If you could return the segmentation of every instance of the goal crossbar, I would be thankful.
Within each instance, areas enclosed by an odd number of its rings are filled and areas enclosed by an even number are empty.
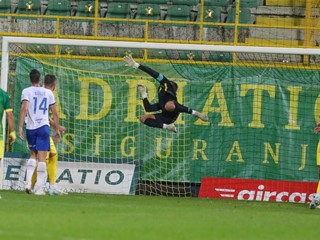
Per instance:
[[[145,48],[150,49],[184,50],[195,51],[224,52],[244,53],[245,52],[249,53],[288,54],[292,54],[307,55],[311,54],[320,55],[320,49],[308,48],[294,48],[266,47],[244,46],[213,45],[203,44],[190,44],[168,43],[162,43],[144,42],[143,44],[140,42],[135,42],[91,40],[65,39],[41,38],[19,37],[2,37],[2,51],[1,74],[1,88],[7,91],[8,69],[9,51],[8,51],[10,43],[38,44],[57,45],[62,45],[83,46],[84,44],[87,46],[110,47],[121,47],[143,49]]]

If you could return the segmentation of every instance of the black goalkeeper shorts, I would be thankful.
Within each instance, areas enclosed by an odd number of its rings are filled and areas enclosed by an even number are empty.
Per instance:
[[[176,111],[172,112],[164,111],[161,113],[154,114],[155,117],[157,121],[163,124],[163,123],[168,124],[174,123],[178,117],[179,116],[179,112],[174,112]]]

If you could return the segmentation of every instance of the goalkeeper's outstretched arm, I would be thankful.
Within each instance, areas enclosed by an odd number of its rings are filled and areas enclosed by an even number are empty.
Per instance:
[[[151,68],[138,63],[133,59],[131,55],[129,55],[124,57],[124,61],[126,62],[126,66],[129,66],[134,68],[139,69],[143,71],[148,74],[155,79],[160,82],[164,82],[169,80],[164,76]]]

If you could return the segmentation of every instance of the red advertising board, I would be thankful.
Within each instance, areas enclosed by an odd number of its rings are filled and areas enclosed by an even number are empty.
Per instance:
[[[214,198],[227,199],[244,200],[267,201],[285,202],[308,203],[313,199],[317,186],[317,182],[301,182],[291,181],[269,180],[238,179],[226,178],[219,178],[203,177],[201,183],[199,195],[200,198]]]

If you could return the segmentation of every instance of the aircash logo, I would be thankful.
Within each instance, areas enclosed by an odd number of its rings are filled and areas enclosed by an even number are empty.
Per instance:
[[[308,203],[313,199],[317,185],[317,182],[297,182],[291,181],[269,180],[261,180],[239,179],[213,178],[203,178],[200,189],[199,197],[204,198],[219,198],[240,200],[263,201],[288,202],[301,203]]]

